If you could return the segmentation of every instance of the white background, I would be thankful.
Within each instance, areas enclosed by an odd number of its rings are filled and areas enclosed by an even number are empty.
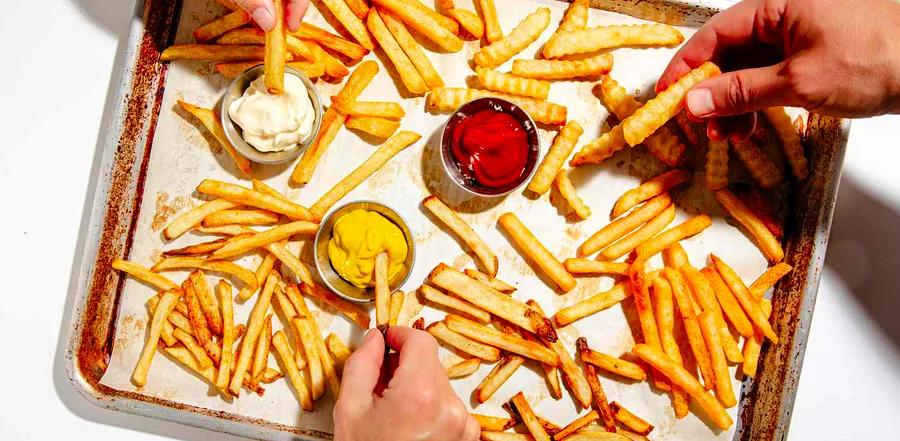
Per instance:
[[[68,325],[74,260],[80,255],[85,213],[93,193],[98,143],[106,130],[101,124],[114,110],[114,93],[122,62],[122,51],[133,3],[125,0],[35,0],[5,3],[0,19],[0,198],[0,386],[0,440],[52,439],[56,438],[106,440],[204,440],[212,436],[221,440],[240,439],[166,422],[102,410],[87,403],[70,388],[64,373],[65,331]],[[817,440],[883,439],[900,412],[900,296],[900,176],[895,165],[900,161],[900,116],[854,121],[822,282],[795,406],[790,439]]]

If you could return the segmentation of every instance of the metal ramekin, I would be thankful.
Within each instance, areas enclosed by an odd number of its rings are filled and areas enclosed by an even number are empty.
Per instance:
[[[534,120],[525,110],[513,103],[503,99],[491,97],[486,97],[473,100],[459,107],[448,119],[442,128],[441,139],[441,161],[445,172],[451,181],[468,193],[478,197],[491,198],[502,197],[516,190],[530,180],[536,170],[541,149],[541,142]],[[510,114],[520,121],[527,132],[530,150],[525,172],[516,184],[506,189],[497,190],[479,186],[466,180],[452,156],[450,145],[450,138],[451,134],[447,127],[453,122],[464,115],[475,113],[486,108],[492,108],[499,111]]]
[[[359,303],[366,303],[374,301],[374,293],[372,289],[359,288],[340,277],[331,264],[328,254],[328,244],[332,237],[334,223],[343,215],[357,209],[363,209],[379,213],[399,227],[402,231],[408,247],[407,257],[404,263],[405,270],[397,274],[388,284],[392,292],[404,284],[410,275],[415,261],[415,245],[413,236],[406,222],[397,212],[383,204],[368,200],[346,203],[327,214],[322,221],[314,240],[314,258],[317,270],[321,279],[327,287],[345,299]]]
[[[232,102],[242,96],[252,81],[264,74],[264,65],[258,65],[247,70],[232,80],[225,92],[222,101],[220,111],[220,118],[226,137],[240,154],[254,162],[266,164],[282,163],[293,159],[303,153],[315,139],[319,131],[323,115],[321,100],[318,92],[311,80],[302,73],[285,65],[285,74],[298,77],[306,85],[315,114],[312,130],[307,138],[290,149],[277,152],[261,152],[245,141],[242,135],[242,130],[229,116],[228,110]]]

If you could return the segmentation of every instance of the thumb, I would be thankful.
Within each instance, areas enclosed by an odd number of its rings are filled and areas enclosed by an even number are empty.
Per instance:
[[[254,22],[258,25],[265,31],[269,31],[275,26],[275,11],[271,0],[235,0],[235,3],[242,9],[248,12],[251,16]]]
[[[694,86],[687,94],[685,100],[685,106],[693,117],[703,118],[736,115],[774,106],[785,104],[789,101],[790,88],[788,78],[785,73],[784,62],[771,66],[727,72],[704,81]]]
[[[381,367],[384,361],[385,344],[382,334],[376,329],[371,329],[366,335],[362,344],[346,361],[343,370],[342,383],[338,403],[347,400],[341,407],[346,407],[349,403],[353,403],[353,407],[370,406],[373,400],[372,395],[379,379]]]

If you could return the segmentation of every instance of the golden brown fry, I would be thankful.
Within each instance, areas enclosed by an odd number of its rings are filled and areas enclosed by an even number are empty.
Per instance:
[[[779,339],[759,307],[758,303],[735,271],[717,256],[711,254],[710,258],[717,271],[729,287],[747,314],[749,318],[757,328],[761,330],[766,337],[776,344],[778,343]]]
[[[346,361],[352,354],[346,344],[335,334],[330,334],[325,340],[328,350],[339,366],[343,366]]]
[[[497,417],[471,413],[471,416],[476,420],[483,431],[494,431],[498,432],[506,430],[515,426],[518,422],[515,417]]]
[[[767,259],[771,262],[780,262],[784,257],[784,253],[779,240],[775,237],[758,216],[757,216],[738,198],[732,193],[726,189],[715,192],[716,199],[726,210],[733,217],[753,236],[754,240]]]
[[[389,323],[390,305],[391,293],[388,278],[388,256],[386,252],[382,252],[375,256],[373,275],[374,283],[376,321],[376,325],[383,325]]]
[[[345,117],[332,109],[328,109],[323,116],[319,133],[316,139],[304,154],[293,171],[291,177],[291,181],[296,184],[307,184],[311,178],[318,160],[332,142],[340,128],[344,123]],[[371,60],[361,62],[350,76],[339,95],[343,98],[355,100],[366,86],[370,83],[379,70],[378,64]]]
[[[268,93],[279,95],[283,93],[284,89],[284,68],[286,60],[286,41],[284,15],[284,8],[282,0],[273,0],[272,7],[274,11],[274,27],[265,33],[265,55],[264,59],[265,73],[265,78],[264,78]]]
[[[475,53],[473,58],[475,65],[483,67],[492,68],[499,66],[523,50],[537,39],[543,31],[549,25],[550,17],[550,8],[542,7],[537,9],[522,20],[509,34],[498,40],[492,42]]]
[[[311,275],[307,267],[300,261],[298,257],[289,251],[286,247],[284,242],[277,242],[275,243],[271,243],[265,246],[265,249],[272,254],[286,267],[295,274],[298,279],[303,283],[312,283]]]
[[[170,46],[163,51],[160,56],[160,61],[169,61],[185,59],[188,60],[201,60],[225,62],[232,61],[260,61],[264,59],[265,51],[264,46],[255,44],[182,44]]]
[[[240,204],[253,206],[282,214],[293,220],[310,220],[311,216],[310,211],[299,205],[287,201],[281,198],[277,198],[239,185],[208,179],[204,179],[197,188],[197,192],[203,194],[208,194],[232,201]]]
[[[720,402],[727,408],[734,407],[737,403],[736,398],[733,391],[727,363],[721,343],[718,327],[714,313],[710,311],[705,311],[699,315],[698,319],[710,356],[716,380],[716,394]]]
[[[486,89],[516,95],[531,97],[539,99],[546,99],[549,93],[550,83],[546,81],[520,77],[511,74],[498,72],[493,70],[477,66],[476,71],[480,84]],[[574,121],[570,121],[569,124],[576,123]]]
[[[619,303],[631,294],[631,288],[626,284],[618,284],[611,289],[595,295],[585,300],[561,309],[555,314],[553,318],[557,326],[562,327],[580,319]]]
[[[490,372],[473,391],[472,395],[478,403],[484,403],[491,398],[496,391],[503,385],[524,362],[524,358],[517,355],[510,354],[503,357],[493,368]]]
[[[346,118],[345,125],[348,129],[356,130],[381,138],[388,138],[393,135],[400,126],[399,122],[392,120],[383,118],[362,116],[350,116]]]
[[[582,360],[582,365],[584,369],[585,375],[593,396],[592,408],[599,415],[604,427],[608,432],[615,433],[617,432],[614,419],[611,408],[610,408],[604,391],[598,377],[594,366],[584,361],[583,356],[588,349],[586,341],[582,336],[576,342],[579,356]]]
[[[448,52],[456,52],[462,49],[463,43],[461,39],[454,34],[458,31],[458,25],[454,20],[440,15],[416,1],[394,0],[373,0],[372,3],[389,11],[412,28]],[[450,30],[442,25],[442,23],[454,28]]]
[[[267,315],[263,329],[257,341],[250,371],[250,389],[254,389],[261,381],[267,367],[268,360],[272,335],[272,325],[271,321],[272,315],[271,313]]]
[[[223,323],[223,327],[219,365],[219,369],[215,383],[217,388],[223,393],[228,394],[228,387],[231,371],[234,361],[233,347],[236,340],[233,311],[232,286],[221,279],[216,287],[220,305]]]
[[[369,6],[367,0],[345,0],[348,6],[359,19],[364,20],[369,12]]]
[[[761,188],[769,190],[773,189],[781,185],[784,179],[782,172],[765,152],[751,140],[732,142],[731,145],[734,152],[750,173],[754,180]]]
[[[482,431],[480,440],[485,441],[534,441],[534,439],[531,435],[527,434],[519,433],[501,432],[493,431]]]
[[[499,22],[495,4],[493,0],[478,0],[478,2],[484,22],[485,37],[488,43],[492,43],[503,38],[503,32]]]
[[[310,209],[314,218],[321,219],[324,215],[335,203],[379,169],[395,155],[420,139],[421,135],[408,131],[401,131],[386,141],[367,159],[318,200]]]
[[[491,315],[487,312],[463,300],[447,295],[428,285],[421,285],[420,291],[425,299],[431,302],[459,312],[480,322],[488,324],[491,320]]]
[[[552,366],[558,366],[559,358],[556,353],[537,343],[528,341],[514,335],[507,334],[455,315],[446,316],[447,327],[451,330],[476,341],[527,357]]]
[[[757,370],[761,347],[765,337],[758,329],[753,336],[745,340],[742,353],[744,360],[741,369],[744,375],[750,377],[754,377]],[[769,318],[772,308],[771,303],[765,298],[760,301],[760,308],[767,319]]]
[[[477,98],[494,97],[510,101],[524,109],[536,122],[551,125],[564,125],[567,117],[567,108],[561,105],[531,98],[512,95],[494,91],[453,87],[443,87],[432,90],[427,97],[427,106],[430,110],[445,111],[454,111],[462,105]]]
[[[469,10],[453,8],[446,10],[447,14],[455,19],[465,31],[475,39],[481,39],[484,34],[484,24],[480,17],[474,12]]]
[[[705,175],[705,180],[707,189],[715,191],[727,187],[728,183],[728,175],[729,145],[726,140],[721,140],[709,139],[706,156]]]
[[[426,329],[432,336],[452,347],[461,351],[489,362],[493,362],[500,359],[500,352],[497,348],[480,343],[451,330],[442,322],[435,322],[428,326]]]
[[[210,330],[215,335],[221,336],[223,331],[222,319],[217,302],[207,282],[203,270],[197,269],[188,276],[191,280],[201,308]]]
[[[593,365],[608,372],[627,378],[638,381],[642,381],[647,378],[647,374],[640,365],[609,355],[588,348],[585,341],[584,347],[579,347],[579,354],[582,361]]]
[[[691,176],[688,171],[680,169],[676,169],[667,171],[644,182],[639,186],[624,193],[617,200],[612,210],[611,218],[617,218],[627,212],[627,211],[641,203],[666,192],[672,188],[688,180]]]
[[[698,234],[711,225],[711,221],[710,217],[704,214],[700,214],[693,217],[643,243],[637,247],[637,255],[643,258],[647,259],[671,245],[684,239]]]
[[[238,298],[245,301],[251,297],[256,292],[258,288],[262,286],[268,274],[272,269],[277,259],[272,253],[266,253],[266,255],[260,263],[255,273],[257,281],[258,287],[253,289],[250,289],[246,286],[241,289],[238,294]]]
[[[594,52],[601,50],[623,47],[672,46],[680,44],[684,39],[682,33],[672,26],[661,24],[644,24],[642,25],[623,25],[603,26],[556,33],[549,39],[542,52],[543,56],[547,58],[556,58],[566,55]]]
[[[549,80],[570,79],[590,77],[595,77],[609,73],[613,66],[613,56],[608,53],[604,53],[586,58],[574,60],[543,60],[517,59],[513,61],[512,74],[522,77]]]
[[[554,181],[555,184],[560,193],[580,219],[585,219],[590,216],[591,210],[576,193],[574,186],[568,176],[567,170],[563,169],[558,172]]]
[[[561,291],[567,292],[574,288],[577,282],[566,270],[562,265],[531,232],[519,219],[514,213],[509,212],[500,216],[498,223],[506,232],[516,247],[557,285]]]
[[[193,257],[169,257],[161,260],[151,269],[156,272],[161,271],[194,268],[204,269],[208,271],[220,272],[235,276],[247,286],[256,287],[257,284],[254,273],[231,262],[216,260],[208,260],[203,258]]]
[[[582,371],[575,362],[562,341],[558,340],[554,342],[546,342],[545,344],[556,353],[560,360],[559,367],[562,371],[563,380],[575,399],[583,408],[587,408],[590,404],[591,400],[591,389]],[[544,317],[544,313],[539,304],[533,300],[528,300],[527,305],[533,308],[540,316]],[[542,365],[547,373],[551,367],[547,365]],[[556,377],[555,368],[553,368],[553,377]],[[523,335],[531,336],[531,334],[523,333]]]
[[[189,279],[183,282],[182,287],[187,308],[192,331],[191,335],[196,337],[197,344],[203,348],[208,352],[215,352],[211,348],[216,347],[212,342],[212,338],[208,323],[204,314],[192,281]]]
[[[739,334],[749,339],[754,333],[753,326],[742,309],[740,305],[727,285],[714,268],[706,267],[700,271],[707,279],[712,288],[725,316],[732,324]]]
[[[422,49],[410,33],[405,25],[397,18],[394,15],[381,10],[379,13],[385,24],[399,46],[409,59],[415,68],[424,80],[428,89],[443,87],[444,83],[440,75]]]
[[[498,258],[484,240],[455,212],[434,195],[431,195],[422,200],[422,205],[426,208],[445,225],[475,253],[484,268],[490,277],[495,277],[498,270]]]
[[[563,263],[569,273],[574,274],[599,274],[622,275],[627,275],[631,264],[624,262],[613,262],[599,261],[591,259],[577,258],[568,258]]]
[[[399,119],[405,117],[405,112],[402,106],[395,102],[383,101],[385,102],[373,101],[358,101],[345,98],[338,96],[333,96],[331,100],[331,104],[334,109],[343,114],[349,116],[364,116],[395,119]]]
[[[477,358],[469,358],[447,367],[446,371],[448,378],[453,379],[466,377],[474,373],[480,368],[481,360]]]
[[[201,225],[196,225],[194,228],[198,233],[203,234],[231,236],[237,236],[245,234],[252,234],[251,229],[249,229],[245,226],[239,225],[230,225],[218,227],[205,227]]]
[[[663,273],[671,286],[673,295],[684,323],[685,332],[693,355],[707,389],[713,389],[715,382],[715,376],[705,341],[696,318],[696,314],[690,299],[691,295],[684,279],[680,272],[671,268],[664,268]]]
[[[538,194],[542,194],[549,190],[555,176],[571,153],[580,137],[583,132],[583,128],[575,120],[570,120],[566,124],[555,138],[551,146],[534,175],[528,189],[533,192]]]
[[[315,337],[313,332],[311,322],[312,318],[301,314],[291,320],[298,331],[305,355],[308,362],[311,394],[313,400],[317,400],[324,394],[325,386],[325,379],[321,360],[315,344]]]
[[[203,225],[207,227],[212,227],[235,224],[240,225],[267,225],[277,223],[280,218],[278,214],[268,210],[254,209],[231,209],[218,211],[209,215],[203,219]]]
[[[513,397],[511,401],[517,412],[521,417],[524,424],[535,441],[551,441],[551,438],[534,412],[521,391]]]
[[[616,242],[605,249],[601,253],[604,259],[615,260],[636,248],[642,243],[648,240],[661,231],[674,220],[675,214],[675,204],[668,206],[664,211],[624,238]]]
[[[234,238],[221,238],[214,240],[200,243],[177,249],[164,251],[162,254],[163,257],[176,256],[198,256],[207,255],[225,245],[229,241]]]
[[[313,57],[314,61],[322,63],[325,71],[325,74],[332,79],[339,80],[350,73],[348,68],[338,59],[326,51],[316,42],[296,39],[299,42],[305,43],[309,46],[309,51]],[[289,36],[289,45],[291,42],[293,37]]]
[[[370,34],[367,32],[366,27],[360,17],[356,16],[344,0],[322,0],[322,2],[353,38],[362,46],[366,49],[371,50],[375,47]],[[369,14],[372,14],[370,9]]]
[[[752,283],[749,289],[753,297],[758,300],[762,298],[766,291],[771,288],[785,275],[792,270],[791,266],[783,262],[779,262],[779,263],[769,268]]]
[[[642,224],[657,216],[670,206],[672,201],[668,194],[664,193],[651,199],[640,207],[627,215],[610,223],[591,236],[580,246],[578,251],[580,255],[589,255],[604,248],[610,244],[618,240]]]
[[[641,435],[646,436],[653,430],[654,426],[634,414],[617,402],[613,401],[610,404],[615,419],[621,424],[627,427],[633,431]]]
[[[509,294],[517,290],[515,289],[517,288],[501,280],[492,277],[475,269],[468,268],[464,270],[466,275],[502,293]]]
[[[802,181],[808,176],[808,164],[801,140],[795,128],[783,107],[773,107],[762,110],[767,118],[779,139],[793,175],[798,181]]]
[[[389,309],[389,315],[388,324],[391,326],[396,326],[398,323],[398,318],[402,308],[405,295],[402,291],[398,290],[390,294]]]
[[[415,95],[422,95],[429,91],[429,87],[422,76],[408,56],[403,50],[395,38],[388,29],[379,12],[373,7],[369,12],[366,22],[368,28],[383,51],[395,68],[408,93]]]
[[[368,313],[357,306],[340,297],[328,290],[317,285],[302,283],[300,289],[304,296],[309,296],[314,297],[340,312],[348,318],[361,329],[368,329],[370,320]]]
[[[163,325],[174,308],[176,302],[181,295],[181,291],[177,289],[164,291],[160,300],[152,317],[147,339],[134,369],[132,377],[132,382],[139,387],[144,386],[147,382],[147,376],[162,333]]]
[[[263,329],[264,319],[268,312],[275,287],[280,281],[278,272],[270,272],[253,308],[247,322],[247,330],[241,346],[240,354],[235,363],[235,370],[228,388],[234,396],[239,396],[243,378],[250,368],[251,358],[253,355],[253,349]],[[285,369],[290,370],[285,362]],[[296,370],[296,365],[291,364]]]
[[[229,31],[240,27],[250,22],[251,18],[249,14],[244,10],[238,9],[203,25],[196,28],[193,32],[194,39],[200,43],[206,43]]]
[[[713,287],[706,277],[691,265],[686,264],[679,269],[686,279],[696,300],[703,311],[710,311],[714,316],[720,342],[728,360],[735,363],[740,363],[742,359],[737,343],[733,337],[725,322],[721,307],[717,300]],[[701,311],[696,311],[698,315]]]
[[[364,57],[368,53],[367,49],[358,44],[345,39],[338,35],[326,31],[314,25],[304,22],[298,27],[298,30],[292,34],[299,38],[307,40],[313,40],[322,45],[353,60],[358,60]],[[347,2],[349,6],[353,9],[353,3]],[[364,19],[367,15],[363,15],[359,18]]]
[[[220,121],[216,114],[212,110],[193,105],[180,100],[178,102],[180,107],[191,114],[202,123],[205,129],[211,133],[213,137],[226,152],[241,172],[246,175],[250,175],[251,171],[250,161],[239,154],[228,140],[225,134]]]
[[[560,430],[560,431],[553,435],[553,439],[561,441],[573,439],[571,437],[589,425],[599,420],[599,414],[594,410],[592,410],[583,416],[577,418]]]
[[[178,285],[166,277],[142,266],[116,257],[111,264],[112,268],[118,271],[124,272],[141,281],[161,290],[170,290],[177,289]]]
[[[323,372],[324,376],[329,388],[336,398],[340,393],[340,380],[337,376],[333,360],[330,355],[324,338],[317,322],[308,307],[305,299],[301,294],[296,285],[290,285],[285,288],[286,294],[295,308],[298,314],[305,316],[307,321],[311,327],[313,337],[313,341]]]
[[[269,229],[232,242],[215,251],[211,256],[213,258],[224,258],[236,256],[247,252],[257,248],[263,248],[270,244],[276,243],[289,238],[295,235],[313,235],[318,229],[318,224],[306,221],[297,221],[279,225]]]
[[[626,142],[632,146],[638,145],[678,113],[682,109],[684,97],[689,89],[694,85],[704,80],[720,73],[719,68],[711,62],[707,62],[689,72],[645,104],[622,122],[623,131]]]
[[[282,367],[294,389],[303,410],[312,412],[313,404],[309,390],[295,363],[293,355],[291,353],[287,339],[285,335],[282,331],[278,331],[273,337],[272,344],[275,348],[275,351],[281,363]]]
[[[656,277],[653,281],[653,290],[651,294],[651,300],[654,307],[663,352],[676,363],[683,366],[682,356],[674,334],[674,307],[671,286],[664,277]],[[682,418],[686,416],[688,411],[688,402],[686,393],[677,386],[673,386],[671,391],[673,407],[676,418]]]
[[[175,218],[164,230],[163,235],[168,240],[172,240],[180,236],[195,226],[201,223],[204,218],[218,211],[236,207],[240,204],[223,199],[216,199],[207,202],[184,213]]]
[[[569,32],[584,29],[587,24],[589,5],[588,0],[574,0],[568,7],[556,32]]]
[[[690,264],[688,256],[686,252],[680,243],[676,242],[663,250],[663,259],[665,266],[675,269],[677,269],[686,264]]]

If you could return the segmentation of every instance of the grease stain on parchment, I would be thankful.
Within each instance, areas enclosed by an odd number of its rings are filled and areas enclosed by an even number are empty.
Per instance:
[[[156,192],[155,209],[151,222],[151,230],[158,231],[165,227],[169,222],[170,218],[188,205],[190,198],[185,196],[176,197],[170,202],[168,193],[161,191]]]

